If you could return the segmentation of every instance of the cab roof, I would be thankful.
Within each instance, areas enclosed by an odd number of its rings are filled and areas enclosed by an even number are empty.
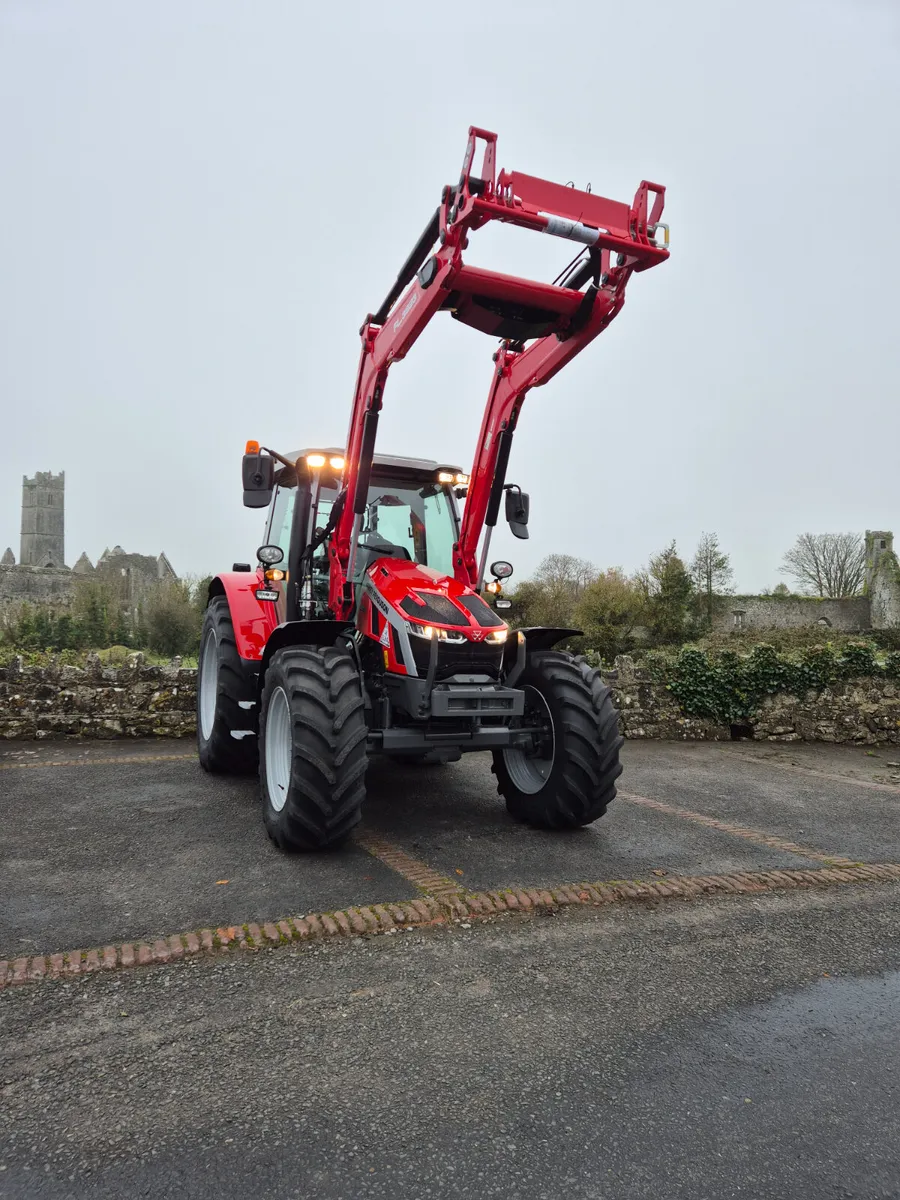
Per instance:
[[[444,470],[455,473],[462,473],[462,468],[453,464],[429,459],[375,453],[373,461],[374,470],[377,475],[388,476],[408,476],[417,480],[433,480],[438,472]],[[283,456],[293,461],[312,453],[319,453],[329,456],[343,456],[345,452],[344,448],[315,446],[301,449]],[[288,470],[283,467],[277,474],[281,483],[280,476]]]
[[[379,454],[375,453],[373,461],[375,465],[390,468],[395,467],[407,470],[419,470],[431,473],[443,469],[461,472],[462,468],[448,463],[435,460],[404,456]],[[312,453],[321,453],[326,455],[344,456],[345,448],[333,447],[308,447],[284,456],[294,460]]]

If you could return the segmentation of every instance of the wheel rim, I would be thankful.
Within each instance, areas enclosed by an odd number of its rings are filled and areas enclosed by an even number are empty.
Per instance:
[[[210,628],[204,642],[200,666],[200,700],[199,709],[201,732],[204,740],[208,741],[211,737],[214,724],[217,698],[218,670],[218,645],[215,631]]]
[[[521,722],[527,726],[540,725],[541,732],[535,736],[533,749],[510,748],[502,751],[505,767],[513,784],[521,793],[534,794],[542,790],[551,775],[555,759],[555,732],[549,707],[543,695],[531,686],[525,688],[525,711]]]
[[[268,799],[274,811],[281,812],[286,802],[291,774],[292,744],[290,711],[287,696],[282,688],[278,686],[271,696],[266,717],[265,754],[265,769]]]

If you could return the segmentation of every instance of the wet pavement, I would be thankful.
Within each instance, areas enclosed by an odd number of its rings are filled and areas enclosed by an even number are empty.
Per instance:
[[[373,764],[360,840],[332,853],[293,857],[279,853],[264,835],[255,780],[205,776],[189,742],[93,743],[88,749],[61,743],[6,747],[0,759],[0,800],[4,829],[0,883],[0,957],[60,951],[118,940],[152,937],[204,926],[231,925],[417,896],[415,884],[362,848],[366,833],[386,840],[468,890],[646,877],[652,871],[689,875],[821,866],[817,859],[752,841],[629,801],[632,795],[777,835],[815,853],[866,861],[900,861],[900,788],[866,786],[865,773],[875,774],[878,764],[859,749],[828,757],[819,776],[809,755],[796,770],[788,758],[774,766],[759,755],[765,748],[718,744],[626,743],[621,797],[594,826],[567,834],[538,832],[512,822],[496,792],[488,756],[475,754],[445,768]]]
[[[900,883],[852,884],[815,890],[573,909],[210,957],[3,989],[0,993],[0,1196],[5,1200],[187,1196],[413,1200],[447,1196],[535,1200],[778,1198],[900,1198]],[[621,798],[595,826],[567,835],[540,834],[510,821],[480,755],[444,768],[373,766],[360,836],[344,850],[324,855],[285,857],[267,842],[253,780],[205,777],[186,742],[5,746],[0,754],[0,958],[419,896],[424,871],[465,889],[821,867],[832,860],[900,862],[900,796],[889,751],[743,744],[627,743]]]
[[[14,1200],[246,1197],[399,1200],[441,1196],[506,1200],[658,1200],[885,1198],[900,1195],[900,1038],[900,885],[602,909],[571,909],[553,918],[504,917],[480,924],[266,951],[6,990],[0,1003],[0,1198]]]

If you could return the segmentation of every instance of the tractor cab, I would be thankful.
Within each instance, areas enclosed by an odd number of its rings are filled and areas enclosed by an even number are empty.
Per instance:
[[[373,564],[383,558],[425,566],[443,577],[453,575],[453,547],[458,543],[460,522],[457,501],[468,480],[459,468],[432,460],[386,455],[375,455],[365,508],[358,525],[350,579],[356,593]],[[275,580],[279,621],[327,619],[329,604],[329,574],[328,541],[342,507],[340,478],[344,463],[340,449],[302,450],[283,457],[296,465],[282,465],[273,475],[263,543],[279,547],[283,555],[281,578]]]

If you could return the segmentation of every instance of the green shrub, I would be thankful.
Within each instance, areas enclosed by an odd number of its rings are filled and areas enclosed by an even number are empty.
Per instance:
[[[697,646],[684,647],[674,656],[655,655],[646,657],[645,664],[652,678],[665,684],[685,714],[730,724],[751,718],[757,713],[765,696],[780,692],[801,696],[811,690],[820,691],[839,680],[866,678],[900,679],[900,652],[895,651],[880,655],[877,647],[871,642],[856,639],[845,644],[839,654],[833,645],[808,646],[793,654],[782,654],[769,644],[758,644],[745,656],[730,650],[713,651]]]

